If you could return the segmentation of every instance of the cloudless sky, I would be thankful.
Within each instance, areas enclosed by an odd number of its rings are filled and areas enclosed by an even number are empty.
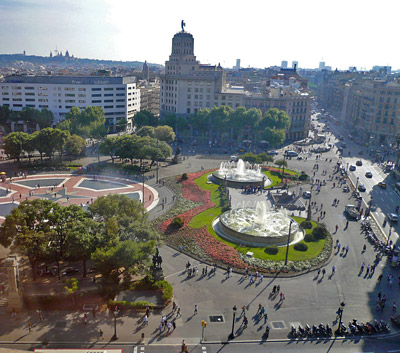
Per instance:
[[[187,24],[185,29],[195,37],[195,54],[202,63],[220,64],[225,67],[233,67],[237,58],[241,59],[242,67],[266,67],[280,64],[282,60],[297,60],[300,67],[316,68],[321,60],[333,68],[346,69],[350,66],[369,69],[374,65],[389,65],[396,69],[400,67],[400,46],[399,42],[400,0],[246,0],[100,0],[0,0],[0,54],[20,53],[24,50],[31,55],[49,55],[50,50],[58,49],[81,58],[146,61],[153,63],[164,64],[171,52],[171,40],[174,34],[180,30],[180,23],[183,18]]]

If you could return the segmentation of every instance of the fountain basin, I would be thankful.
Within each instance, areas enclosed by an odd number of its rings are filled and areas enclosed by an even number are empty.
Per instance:
[[[239,244],[256,247],[263,247],[271,245],[283,246],[287,244],[289,236],[289,244],[293,244],[299,242],[304,238],[304,234],[297,223],[284,213],[279,211],[271,211],[265,212],[265,208],[261,207],[261,212],[258,204],[256,208],[246,208],[229,210],[213,221],[213,227],[218,235],[228,240]],[[289,235],[289,225],[292,220],[291,230]]]
[[[219,184],[226,183],[228,187],[256,186],[260,186],[262,187],[270,185],[272,182],[266,175],[262,173],[260,165],[255,164],[253,165],[240,159],[236,162],[222,162],[219,169],[212,173],[212,174],[215,179]]]

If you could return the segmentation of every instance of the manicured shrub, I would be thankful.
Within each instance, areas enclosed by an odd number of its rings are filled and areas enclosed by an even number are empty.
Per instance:
[[[301,181],[304,181],[308,179],[309,177],[306,173],[302,171],[300,176],[297,178]]]
[[[268,254],[271,255],[276,255],[278,252],[278,247],[275,245],[269,245],[271,246],[267,246],[264,251]]]
[[[163,281],[159,281],[155,282],[154,287],[156,289],[162,289],[163,293],[163,295],[162,296],[165,301],[168,301],[172,299],[173,293],[173,288],[171,284],[167,281],[165,280],[161,280]]]
[[[315,240],[313,235],[311,234],[306,234],[304,238],[305,241],[308,242],[313,242]]]
[[[321,239],[326,239],[329,233],[328,231],[324,225],[317,225],[312,231],[312,233],[314,237],[316,240]]]
[[[308,246],[304,243],[298,243],[294,245],[294,248],[295,250],[304,252],[308,250]]]
[[[312,229],[312,223],[309,221],[306,220],[300,223],[300,227],[303,229]]]
[[[143,309],[148,307],[153,308],[155,304],[144,301],[139,301],[135,302],[121,301],[109,300],[107,304],[107,305],[109,309],[114,310],[116,305],[118,309],[118,310],[125,309]]]
[[[182,180],[187,180],[188,178],[188,177],[187,173],[183,173],[181,177]]]
[[[176,228],[180,228],[184,225],[184,221],[181,218],[178,217],[174,218],[171,222],[171,226]]]

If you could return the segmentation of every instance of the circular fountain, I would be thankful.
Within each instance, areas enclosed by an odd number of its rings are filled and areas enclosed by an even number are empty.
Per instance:
[[[295,243],[303,239],[304,235],[297,222],[288,216],[286,209],[279,211],[267,210],[267,204],[263,201],[258,201],[255,208],[245,207],[245,204],[241,207],[227,211],[213,221],[213,229],[222,237],[239,244],[263,247],[270,245],[282,246],[287,244],[288,238],[290,243]]]
[[[237,162],[221,162],[219,169],[212,173],[213,177],[217,179],[220,183],[221,182],[227,181],[228,186],[233,187],[242,187],[243,185],[250,186],[262,186],[262,187],[270,185],[271,181],[266,175],[262,173],[260,165],[256,164],[252,164],[248,162],[244,162],[241,158]]]

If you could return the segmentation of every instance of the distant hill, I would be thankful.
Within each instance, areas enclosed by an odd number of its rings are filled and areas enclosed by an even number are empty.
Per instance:
[[[78,58],[66,56],[60,56],[46,57],[33,55],[13,54],[0,54],[0,66],[9,66],[18,61],[28,62],[33,64],[46,65],[71,66],[69,65],[78,66],[89,66],[87,65],[110,67],[120,66],[125,67],[134,67],[132,68],[142,69],[143,62],[137,61],[124,61],[102,60],[82,58]],[[162,65],[148,63],[150,68],[158,69],[162,67]]]

